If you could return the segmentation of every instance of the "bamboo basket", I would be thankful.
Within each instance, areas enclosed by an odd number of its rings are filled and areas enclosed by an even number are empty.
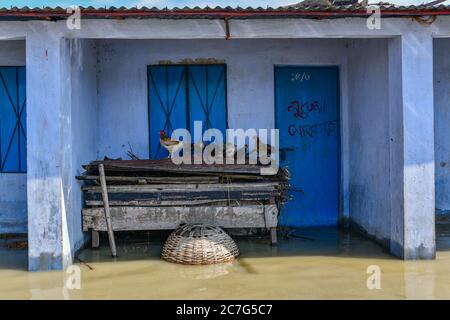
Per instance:
[[[176,263],[194,265],[204,265],[228,262],[234,260],[239,254],[238,247],[231,237],[220,227],[196,224],[185,225],[175,230],[168,238],[162,249],[161,258],[167,261]]]

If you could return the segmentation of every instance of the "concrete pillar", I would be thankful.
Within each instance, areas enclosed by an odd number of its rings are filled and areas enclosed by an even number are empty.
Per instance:
[[[435,226],[434,163],[434,119],[433,86],[433,44],[431,35],[424,31],[422,26],[420,31],[411,30],[400,37],[389,40],[389,63],[390,141],[391,229],[390,246],[391,253],[405,259],[433,259],[435,255]]]
[[[26,36],[27,93],[27,160],[28,164],[27,173],[28,221],[29,253],[29,271],[60,269],[71,263],[70,245],[67,234],[64,184],[63,171],[67,170],[70,148],[70,137],[66,136],[67,130],[66,123],[70,116],[70,110],[67,99],[68,95],[67,78],[69,74],[67,67],[67,50],[64,39],[46,32],[44,28]]]

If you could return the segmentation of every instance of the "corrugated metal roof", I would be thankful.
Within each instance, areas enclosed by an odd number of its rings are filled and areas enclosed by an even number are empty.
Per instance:
[[[122,7],[107,7],[103,8],[81,7],[81,14],[82,18],[103,19],[117,19],[134,18],[139,19],[148,18],[171,19],[198,19],[204,18],[208,19],[223,18],[290,18],[294,17],[305,18],[329,18],[352,17],[364,17],[370,15],[363,4],[359,3],[338,5],[334,4],[317,4],[313,1],[305,1],[301,3],[276,8],[268,7],[249,7],[245,8],[239,7],[190,7],[178,8],[136,7],[132,8]],[[0,8],[0,20],[54,20],[65,19],[70,15],[66,8],[58,7],[30,8],[28,7]],[[432,4],[402,6],[386,3],[378,3],[382,16],[396,17],[434,15],[450,15],[450,5]],[[334,3],[346,3],[343,0]]]

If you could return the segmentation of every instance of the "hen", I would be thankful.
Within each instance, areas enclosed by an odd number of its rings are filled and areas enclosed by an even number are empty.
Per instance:
[[[182,141],[172,139],[165,134],[164,130],[160,130],[160,143],[169,153],[168,159],[169,158],[171,158],[173,154],[179,150],[183,147],[183,145]]]

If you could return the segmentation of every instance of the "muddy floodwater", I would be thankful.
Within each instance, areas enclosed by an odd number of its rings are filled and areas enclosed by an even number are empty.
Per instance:
[[[57,271],[33,273],[25,272],[27,249],[12,249],[0,243],[0,299],[198,299],[400,299],[450,299],[450,225],[439,225],[437,231],[437,259],[433,261],[403,261],[389,256],[383,248],[357,234],[344,232],[334,228],[304,229],[296,230],[289,239],[280,239],[278,247],[271,247],[265,238],[236,238],[242,254],[237,261],[227,264],[203,266],[186,266],[161,261],[159,256],[163,241],[162,237],[144,233],[135,238],[119,239],[118,250],[119,257],[114,260],[110,257],[107,242],[103,237],[100,250],[86,249],[79,254],[78,265],[81,271],[81,288],[69,290],[63,285],[67,279],[66,273]],[[367,268],[374,265],[381,269],[380,289],[368,290],[367,285]]]

